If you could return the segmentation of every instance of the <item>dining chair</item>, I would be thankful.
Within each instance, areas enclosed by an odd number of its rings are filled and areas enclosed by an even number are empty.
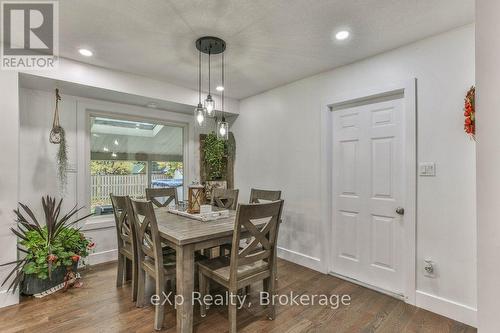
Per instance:
[[[130,218],[133,222],[136,235],[138,264],[138,281],[137,306],[142,307],[145,303],[145,289],[146,275],[155,280],[155,295],[162,295],[166,290],[167,283],[172,281],[175,277],[175,263],[176,261],[175,254],[162,252],[162,245],[152,201],[138,201],[129,199],[128,207]],[[154,328],[160,331],[163,325],[165,311],[163,302],[159,302],[159,304],[155,304],[155,311]]]
[[[219,208],[232,210],[236,210],[238,202],[239,190],[237,189],[227,189],[215,188],[212,193],[211,200],[211,205]],[[219,255],[225,255],[226,251],[230,251],[231,247],[231,243],[226,244],[222,244],[219,248]],[[205,255],[210,256],[212,253],[212,249],[206,249],[204,252]]]
[[[176,205],[179,204],[177,193],[177,188],[146,188],[146,199],[152,202],[157,208],[166,207],[173,201]],[[160,198],[163,198],[165,200],[163,202],[159,201]]]
[[[281,190],[268,190],[256,189],[252,188],[250,194],[250,198],[249,203],[256,203],[276,201],[281,199]],[[221,255],[226,255],[226,253],[231,251],[231,245],[224,244],[220,246],[220,251]],[[247,292],[251,289],[248,287]],[[246,240],[247,244],[250,240]]]
[[[118,254],[118,265],[116,285],[119,287],[123,285],[124,280],[131,279],[132,281],[132,301],[137,301],[137,253],[135,237],[134,226],[128,214],[127,206],[128,196],[116,196],[110,194],[117,234]],[[131,272],[131,277],[129,275]]]
[[[239,191],[238,189],[227,189],[215,188],[212,193],[211,200],[211,205],[214,206],[225,209],[234,210],[237,208]]]
[[[275,294],[275,285],[276,267],[274,263],[276,259],[276,245],[283,204],[283,200],[268,203],[256,204],[242,204],[238,205],[233,236],[231,257],[219,257],[199,262],[198,266],[200,299],[204,299],[209,291],[210,280],[228,289],[230,295],[236,295],[239,290],[259,281],[263,281],[264,290],[269,293],[269,297]],[[229,301],[228,308],[229,323],[230,325],[229,332],[236,333],[237,303]],[[252,241],[240,250],[239,246],[243,233],[252,235]],[[275,305],[271,303],[268,307],[268,318],[272,320],[275,318]],[[255,220],[267,220],[266,224],[261,228],[256,227]],[[206,317],[206,306],[202,304],[200,311],[202,317]],[[231,301],[234,296],[230,296]]]
[[[265,190],[251,188],[250,197],[249,203],[259,203],[263,201],[276,201],[281,199],[281,191],[279,190]]]

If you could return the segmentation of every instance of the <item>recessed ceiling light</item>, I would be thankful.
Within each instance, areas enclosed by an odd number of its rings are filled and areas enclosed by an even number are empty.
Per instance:
[[[110,155],[112,155],[112,157],[116,158],[117,156],[118,155],[114,152]]]
[[[224,91],[224,87],[222,86],[218,86],[217,85],[216,90],[220,92]]]
[[[159,106],[154,102],[150,102],[146,105],[148,108],[152,108],[155,109]]]
[[[86,57],[91,57],[93,54],[93,52],[87,49],[82,48],[78,50],[80,54]]]
[[[106,147],[104,147],[103,150],[104,152],[108,152],[110,150]]]
[[[118,139],[117,141],[115,138],[114,143],[115,145],[119,145]]]
[[[336,39],[339,40],[344,40],[348,38],[350,34],[349,31],[345,30],[344,30],[337,32],[335,36]]]

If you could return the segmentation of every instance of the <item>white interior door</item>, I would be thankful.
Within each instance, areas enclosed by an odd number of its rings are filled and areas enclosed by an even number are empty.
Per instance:
[[[399,210],[404,207],[404,167],[403,99],[392,100],[333,111],[333,138],[332,187],[333,209],[332,213],[333,223],[333,272],[359,281],[365,284],[397,294],[404,295],[404,274],[403,270],[404,242],[404,211]]]

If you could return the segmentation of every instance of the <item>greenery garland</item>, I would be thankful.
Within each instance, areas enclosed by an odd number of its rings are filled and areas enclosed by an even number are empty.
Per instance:
[[[68,165],[67,146],[65,137],[65,133],[64,128],[60,127],[58,128],[60,135],[60,140],[59,147],[57,155],[58,170],[58,174],[60,182],[60,192],[62,193],[65,191],[67,183],[67,171]]]

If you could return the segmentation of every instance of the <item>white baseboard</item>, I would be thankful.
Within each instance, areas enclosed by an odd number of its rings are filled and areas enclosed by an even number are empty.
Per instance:
[[[474,327],[477,327],[477,309],[471,307],[463,304],[417,290],[416,293],[416,306],[427,310],[450,318]]]
[[[19,295],[17,291],[14,293],[3,290],[4,291],[0,291],[0,308],[16,304],[20,303],[19,302]]]
[[[320,259],[291,250],[280,247],[278,247],[277,251],[278,257],[292,262],[302,266],[304,266],[313,270],[325,273]]]
[[[105,251],[99,252],[97,252],[90,254],[88,260],[87,258],[87,262],[91,265],[93,265],[117,260],[117,249],[114,249]]]

